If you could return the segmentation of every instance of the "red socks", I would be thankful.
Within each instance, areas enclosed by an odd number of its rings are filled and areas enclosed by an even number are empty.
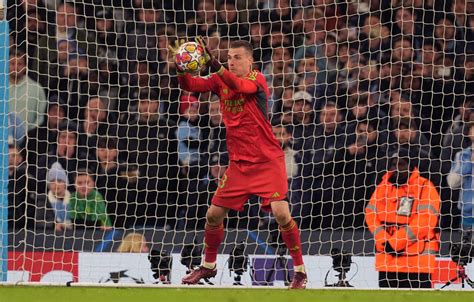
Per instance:
[[[289,251],[293,261],[294,266],[299,266],[304,264],[302,255],[301,246],[301,242],[299,230],[296,223],[293,219],[285,225],[279,227],[281,232],[282,238]]]
[[[282,235],[283,240],[287,247],[293,260],[294,266],[299,266],[304,264],[302,255],[301,246],[301,242],[299,230],[294,220],[291,220],[288,224],[279,227]],[[205,236],[204,240],[205,244],[205,257],[204,261],[207,263],[216,263],[218,249],[220,245],[224,238],[224,228],[223,224],[215,226],[211,226],[206,223],[205,228]]]
[[[205,228],[205,235],[204,239],[205,245],[205,257],[204,261],[208,263],[215,263],[216,261],[218,249],[220,245],[224,238],[224,227],[223,223],[216,226],[212,226],[206,223]]]

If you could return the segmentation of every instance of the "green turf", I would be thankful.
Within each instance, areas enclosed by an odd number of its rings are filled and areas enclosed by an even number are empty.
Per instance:
[[[91,288],[77,287],[73,288],[61,287],[19,287],[0,287],[0,302],[15,302],[19,301],[32,302],[92,302],[96,301],[105,302],[119,302],[123,301],[132,302],[167,302],[172,301],[195,302],[210,302],[214,301],[225,302],[241,302],[245,301],[260,302],[323,301],[327,302],[338,301],[389,302],[399,301],[434,302],[440,301],[445,302],[461,302],[465,301],[474,302],[474,291],[394,291],[366,290],[362,291],[340,290],[308,290],[300,291],[253,289],[205,289],[193,288],[189,289],[161,288]]]

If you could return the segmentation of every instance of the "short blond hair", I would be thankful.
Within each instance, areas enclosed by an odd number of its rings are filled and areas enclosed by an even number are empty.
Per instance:
[[[130,233],[125,236],[117,249],[117,252],[124,253],[141,253],[143,244],[146,244],[146,239],[143,234],[135,233]]]

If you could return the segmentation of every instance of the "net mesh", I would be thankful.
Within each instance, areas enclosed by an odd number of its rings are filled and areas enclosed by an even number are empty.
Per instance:
[[[182,252],[191,246],[200,250],[207,208],[229,163],[219,98],[211,93],[193,93],[179,89],[174,61],[167,48],[180,38],[191,40],[201,34],[219,61],[226,65],[229,44],[236,39],[249,41],[253,47],[254,66],[264,74],[271,92],[268,118],[285,154],[291,212],[300,227],[310,286],[323,286],[324,271],[332,267],[343,271],[327,257],[335,247],[348,253],[359,268],[352,282],[361,287],[377,287],[379,275],[375,270],[389,273],[387,279],[401,287],[403,279],[389,275],[396,266],[403,272],[430,273],[435,287],[456,275],[455,265],[450,261],[450,243],[458,242],[472,227],[474,217],[471,194],[472,163],[470,122],[474,119],[473,79],[474,75],[474,3],[468,0],[394,1],[279,0],[269,1],[184,1],[114,0],[62,2],[57,0],[7,1],[6,17],[10,31],[8,122],[9,152],[8,207],[8,281],[46,281],[113,282],[156,282],[145,255],[150,249],[162,251],[161,259],[174,256],[172,282],[177,284],[187,268],[199,262],[199,250],[182,266]],[[288,254],[278,241],[276,220],[259,209],[258,198],[251,197],[243,212],[231,211],[224,224],[229,231],[221,250],[219,268],[227,267],[226,256],[242,241],[255,269],[246,284],[261,285],[284,281],[288,258],[264,255]],[[419,191],[426,187],[417,183],[415,191],[394,193],[387,189],[377,200],[369,201],[394,158],[404,152],[421,176],[433,184],[429,195]],[[432,250],[438,257],[435,264],[414,256],[417,269],[411,270],[372,258],[381,253],[379,226],[387,233],[397,251],[419,255]],[[388,200],[397,204],[390,210],[383,208]],[[426,275],[410,276],[423,284]],[[119,268],[133,271],[111,276]],[[62,267],[63,274],[47,273],[58,267]],[[124,252],[113,257],[99,252]],[[262,264],[268,257],[273,263]]]

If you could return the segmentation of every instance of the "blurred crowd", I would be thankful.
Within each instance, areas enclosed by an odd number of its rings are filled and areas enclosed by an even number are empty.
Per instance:
[[[12,228],[54,228],[59,231],[76,226],[110,228],[143,226],[177,228],[203,228],[206,208],[228,164],[223,123],[218,98],[208,93],[194,94],[178,89],[174,59],[168,54],[167,45],[179,38],[191,40],[198,35],[206,37],[209,46],[222,63],[226,64],[229,42],[235,39],[249,40],[254,48],[255,67],[264,74],[270,88],[269,119],[285,153],[292,211],[303,229],[364,227],[364,206],[387,167],[386,158],[401,147],[407,148],[423,175],[432,181],[443,197],[441,225],[457,227],[459,191],[449,187],[447,181],[456,154],[472,145],[468,124],[474,120],[474,3],[467,0],[367,0],[355,1],[333,0],[245,0],[198,0],[192,1],[112,0],[64,2],[60,0],[8,0],[7,18],[10,26],[9,131],[9,215]],[[267,218],[260,214],[255,199],[243,213],[232,213],[228,221],[230,227],[265,227]]]

